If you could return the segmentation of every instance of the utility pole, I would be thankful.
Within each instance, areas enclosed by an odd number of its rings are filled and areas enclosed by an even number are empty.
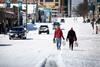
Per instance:
[[[27,28],[27,20],[28,22],[27,15],[27,8],[28,4],[27,6],[27,0],[26,1],[26,30]]]
[[[95,6],[93,2],[94,1],[90,2],[89,8],[91,9],[88,9],[92,11],[93,18],[94,18]]]
[[[72,0],[68,0],[68,16],[71,17],[72,5]]]
[[[21,10],[22,12],[22,0],[18,0],[18,26],[19,26],[23,24],[22,20],[23,20],[22,14]]]

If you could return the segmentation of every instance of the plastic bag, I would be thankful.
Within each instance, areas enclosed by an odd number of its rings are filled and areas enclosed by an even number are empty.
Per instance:
[[[78,47],[78,42],[76,40],[74,43],[75,47]]]
[[[62,42],[63,47],[64,46],[66,45],[66,41],[64,39]]]

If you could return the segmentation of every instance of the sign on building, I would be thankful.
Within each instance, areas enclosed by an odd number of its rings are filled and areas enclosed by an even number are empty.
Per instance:
[[[28,4],[28,14],[36,13],[37,4]]]

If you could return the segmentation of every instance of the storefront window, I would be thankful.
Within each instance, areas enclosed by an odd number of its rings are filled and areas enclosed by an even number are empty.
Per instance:
[[[58,0],[55,0],[55,2],[58,2]]]
[[[53,2],[53,0],[45,0],[45,2]]]
[[[40,0],[40,2],[43,2],[43,0]]]
[[[57,3],[55,3],[55,6],[59,6],[59,4]]]

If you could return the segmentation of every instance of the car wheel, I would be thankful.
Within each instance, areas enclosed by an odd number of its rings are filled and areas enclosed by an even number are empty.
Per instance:
[[[20,38],[21,39],[23,39],[22,35]]]
[[[41,34],[41,32],[38,33]]]
[[[23,39],[26,39],[26,37],[23,37]]]
[[[46,33],[49,34],[49,31]]]
[[[9,37],[10,40],[13,38]]]

